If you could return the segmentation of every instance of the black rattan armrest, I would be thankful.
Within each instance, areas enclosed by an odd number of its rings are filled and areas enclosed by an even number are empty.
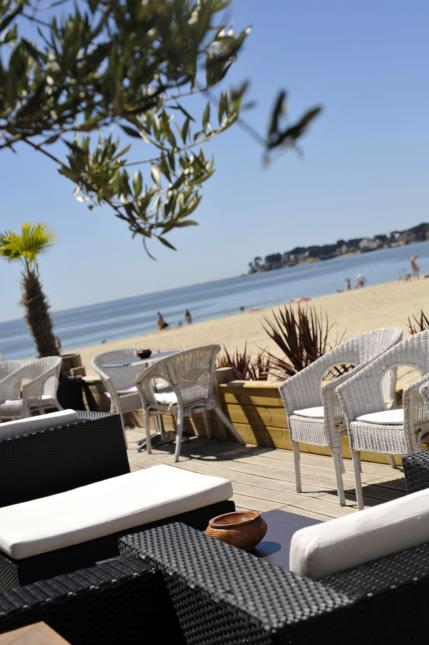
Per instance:
[[[130,471],[122,428],[119,415],[106,413],[78,412],[78,420],[74,423],[53,427],[28,431],[0,428],[0,507],[18,503],[50,495],[126,473]]]
[[[120,557],[96,566],[10,590],[0,594],[0,632],[7,631],[38,621],[44,621],[73,645],[101,643],[183,643],[182,637],[161,576],[146,564],[136,559]]]
[[[417,452],[403,457],[403,466],[407,489],[409,493],[415,492],[429,487],[429,452]]]
[[[162,572],[183,632],[189,645],[222,643],[232,645],[244,643],[312,645],[320,644],[375,645],[382,643],[423,643],[429,631],[429,612],[426,607],[429,588],[429,545],[425,544],[321,580],[314,580],[295,575],[221,542],[208,538],[202,533],[180,524],[172,524],[121,538],[120,551],[124,554],[136,555]]]

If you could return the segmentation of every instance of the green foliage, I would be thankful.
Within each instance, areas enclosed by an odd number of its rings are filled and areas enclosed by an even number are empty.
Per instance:
[[[214,109],[210,90],[224,78],[235,59],[247,35],[247,29],[236,34],[223,25],[219,13],[229,6],[229,0],[83,0],[79,4],[66,0],[51,4],[26,0],[0,0],[0,147],[15,150],[21,145],[27,145],[47,156],[57,164],[60,173],[76,184],[75,197],[90,208],[104,204],[109,205],[117,217],[127,223],[133,235],[156,238],[168,246],[172,246],[165,236],[174,228],[196,224],[190,217],[200,203],[200,187],[213,173],[213,161],[205,156],[202,145],[228,128],[237,120],[246,85],[221,92]],[[193,100],[196,93],[206,98],[204,102]]]
[[[40,223],[27,222],[22,224],[20,234],[11,230],[6,231],[0,235],[0,256],[2,256],[10,262],[22,262],[27,270],[37,270],[37,264],[38,256],[54,244],[54,235],[47,225]]]
[[[314,307],[308,306],[302,308],[299,304],[296,308],[286,305],[277,312],[272,312],[271,318],[265,317],[265,331],[282,352],[281,357],[270,354],[273,364],[273,369],[281,379],[290,376],[302,370],[329,350],[328,335],[332,328],[327,316],[320,314]]]
[[[217,368],[223,368],[227,367],[232,368],[235,378],[242,380],[267,380],[270,371],[271,363],[271,357],[263,350],[259,352],[254,357],[247,349],[246,343],[242,352],[237,348],[234,353],[230,353],[224,346],[222,354],[219,355],[217,361]]]

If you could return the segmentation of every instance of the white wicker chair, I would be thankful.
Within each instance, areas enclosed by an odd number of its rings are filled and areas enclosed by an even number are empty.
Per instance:
[[[46,410],[54,408],[61,410],[61,406],[57,399],[57,392],[62,358],[55,356],[41,358],[25,364],[13,371],[0,382],[0,419],[24,418],[31,415],[32,411],[36,410],[42,413]]]
[[[415,335],[394,346],[346,382],[338,387],[337,392],[344,412],[353,460],[358,508],[362,509],[364,505],[361,481],[360,462],[360,451],[404,455],[419,450],[420,438],[429,422],[429,415],[420,390],[429,380],[429,330]],[[402,365],[412,367],[422,374],[421,378],[403,389],[403,409],[386,409],[382,388],[382,379],[387,372]]]
[[[383,328],[362,334],[343,343],[312,363],[300,372],[286,380],[279,388],[286,410],[294,457],[296,488],[297,492],[302,492],[300,465],[299,442],[327,447],[331,449],[334,463],[339,501],[341,505],[346,504],[342,477],[343,467],[340,442],[341,438],[341,425],[344,421],[340,403],[336,394],[336,389],[340,383],[346,382],[367,363],[400,341],[403,332],[398,328]],[[386,399],[394,401],[396,381],[396,371],[392,370],[387,376],[384,385]],[[355,366],[352,370],[323,384],[323,380],[332,368],[341,364],[351,364]]]
[[[159,415],[166,411],[173,412],[176,416],[176,436],[175,461],[179,460],[184,418],[189,417],[195,412],[202,412],[209,439],[211,434],[206,414],[207,410],[214,410],[239,443],[244,444],[240,436],[222,410],[215,396],[214,388],[215,382],[216,357],[220,349],[220,345],[206,345],[179,352],[152,365],[137,379],[136,384],[140,396],[145,418],[146,442],[147,451],[151,453],[150,432],[149,425],[150,415]],[[160,392],[156,390],[156,379],[161,379],[169,385],[170,391]]]
[[[3,379],[7,377],[23,365],[22,361],[11,360],[9,361],[0,361],[0,392],[1,390],[1,383]]]
[[[111,411],[119,413],[125,437],[125,428],[124,413],[136,411],[141,409],[141,404],[140,397],[135,384],[136,379],[147,369],[147,364],[139,358],[138,354],[139,348],[126,348],[102,353],[93,357],[91,361],[91,365],[101,378],[111,403]]]

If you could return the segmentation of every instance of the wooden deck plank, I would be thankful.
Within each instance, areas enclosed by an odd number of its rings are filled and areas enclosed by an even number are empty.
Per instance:
[[[345,507],[339,507],[336,491],[334,472],[331,458],[322,455],[302,454],[302,473],[304,492],[297,494],[295,488],[292,454],[286,450],[259,448],[255,446],[242,447],[232,442],[211,441],[200,438],[193,438],[182,445],[182,456],[176,466],[190,471],[225,477],[232,481],[236,508],[266,511],[278,508],[317,519],[323,520],[344,515],[356,511],[353,474],[347,461],[344,479],[347,503]],[[374,505],[403,495],[405,490],[402,472],[387,465],[371,463],[364,464],[362,476],[366,505]],[[154,449],[151,455],[136,452],[136,443],[143,433],[132,430],[128,435],[130,464],[132,469],[145,468],[159,463],[175,465],[171,447]]]

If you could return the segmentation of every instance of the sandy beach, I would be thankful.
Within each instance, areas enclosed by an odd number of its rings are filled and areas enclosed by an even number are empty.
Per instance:
[[[409,281],[398,281],[324,296],[312,300],[310,304],[327,314],[332,327],[330,339],[331,344],[344,333],[345,339],[367,330],[385,326],[400,326],[406,335],[408,317],[422,309],[429,313],[429,280],[420,279]],[[95,376],[90,364],[91,357],[97,353],[123,347],[147,347],[155,351],[174,349],[183,349],[200,344],[217,343],[224,345],[230,350],[242,349],[247,341],[248,350],[256,351],[266,348],[272,351],[276,349],[263,329],[264,317],[268,316],[274,307],[255,311],[245,311],[233,316],[215,319],[153,333],[134,336],[106,343],[73,349],[81,354],[88,376]]]

